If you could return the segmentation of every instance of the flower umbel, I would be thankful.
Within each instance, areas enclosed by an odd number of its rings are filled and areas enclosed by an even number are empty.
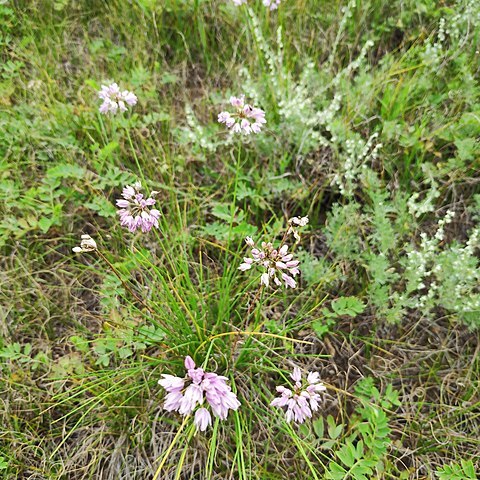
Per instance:
[[[278,8],[281,2],[281,0],[263,0],[264,7],[265,6],[270,8],[270,10],[274,10]]]
[[[137,98],[135,94],[127,90],[121,91],[117,83],[113,83],[107,86],[105,85],[101,85],[101,89],[98,93],[99,97],[103,102],[99,108],[100,113],[105,114],[109,113],[116,114],[118,110],[122,112],[127,111],[127,105],[132,106],[137,103]]]
[[[159,210],[152,208],[157,201],[153,198],[158,192],[152,191],[149,198],[144,198],[144,194],[140,193],[141,184],[138,182],[131,186],[127,186],[123,188],[121,199],[117,199],[116,204],[120,209],[117,213],[119,214],[121,225],[127,227],[131,232],[135,232],[139,227],[145,233],[150,231],[153,227],[158,228],[158,220],[160,216]]]
[[[253,107],[245,103],[245,96],[241,95],[240,97],[230,97],[230,102],[232,106],[236,108],[236,112],[232,113],[224,111],[218,115],[218,121],[225,124],[233,133],[243,133],[247,135],[254,133],[258,133],[261,131],[262,125],[266,123],[265,116],[265,112],[259,108]]]
[[[281,0],[263,0],[263,4],[265,7],[269,7],[270,10],[274,10],[277,9],[281,2]],[[247,3],[247,0],[232,0],[234,5],[239,6]]]
[[[72,248],[73,252],[78,253],[83,253],[92,251],[97,250],[97,245],[95,241],[89,235],[85,234],[81,236],[81,241],[80,246],[79,246]]]
[[[200,431],[205,431],[212,422],[211,414],[208,409],[202,406],[205,400],[215,416],[223,420],[227,418],[228,410],[238,410],[240,403],[235,394],[227,384],[227,378],[210,372],[206,372],[201,368],[197,368],[192,358],[188,356],[185,358],[186,378],[181,378],[166,374],[162,375],[163,379],[157,381],[167,392],[163,408],[168,411],[175,411],[185,416],[192,414],[195,410],[194,423]]]
[[[289,226],[287,231],[287,235],[293,233],[296,242],[300,242],[300,236],[298,232],[298,228],[306,226],[309,222],[308,216],[304,216],[306,217],[293,217],[288,220],[288,224]]]
[[[288,253],[288,245],[284,245],[278,250],[274,249],[272,243],[262,242],[261,249],[255,247],[255,243],[251,237],[247,237],[245,241],[251,249],[251,257],[244,257],[244,262],[238,267],[241,271],[245,271],[251,269],[253,265],[257,265],[266,270],[261,276],[261,283],[268,287],[272,280],[276,286],[282,286],[282,280],[286,287],[296,288],[297,284],[294,277],[301,272],[298,268],[299,260],[293,260],[293,254]]]
[[[321,398],[318,392],[326,391],[326,387],[320,381],[318,372],[309,372],[306,381],[302,381],[302,373],[299,367],[295,367],[290,376],[294,382],[292,390],[283,386],[277,386],[276,390],[281,395],[273,400],[270,405],[282,408],[287,407],[285,414],[287,422],[293,421],[300,424],[308,418],[312,418],[312,413],[318,410]]]

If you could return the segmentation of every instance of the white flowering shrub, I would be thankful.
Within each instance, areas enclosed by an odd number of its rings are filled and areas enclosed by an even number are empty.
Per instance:
[[[363,169],[368,167],[370,163],[375,161],[382,146],[382,143],[375,143],[379,133],[374,133],[365,141],[357,135],[351,136],[354,138],[349,138],[342,142],[342,150],[338,152],[339,164],[337,171],[334,175],[332,180],[338,187],[341,194],[346,197],[353,196],[360,180],[360,176]]]
[[[445,244],[445,227],[453,221],[454,213],[448,210],[444,217],[439,220],[436,232],[432,237],[422,232],[420,245],[416,248],[410,248],[406,250],[406,256],[402,258],[400,262],[404,270],[403,274],[406,280],[405,291],[401,293],[398,299],[399,303],[422,312],[430,312],[436,307],[440,307],[449,312],[453,312],[461,320],[476,328],[480,327],[478,312],[480,311],[480,263],[478,257],[478,251],[480,247],[480,227],[472,228],[465,243],[455,241]]]
[[[425,49],[423,55],[423,59],[425,63],[438,66],[444,59],[449,50],[452,49],[458,54],[463,47],[469,42],[470,33],[475,31],[480,25],[480,6],[477,0],[456,0],[452,6],[447,11],[448,15],[443,16],[439,19],[437,29],[425,43]]]
[[[276,44],[275,49],[265,37],[258,18],[252,9],[247,8],[251,26],[251,31],[257,46],[261,53],[260,60],[264,61],[264,75],[258,78],[245,67],[240,68],[239,73],[242,79],[243,88],[249,98],[262,105],[270,102],[281,118],[281,122],[276,128],[276,133],[283,141],[294,145],[295,153],[302,154],[323,146],[339,145],[340,140],[334,132],[336,116],[342,105],[342,88],[348,88],[348,80],[351,75],[365,65],[366,55],[373,45],[371,40],[365,42],[357,57],[337,72],[332,70],[331,62],[327,62],[327,66],[315,63],[313,60],[305,61],[299,75],[292,72],[285,62],[282,28],[278,27],[276,31]],[[344,20],[349,18],[355,2],[350,2],[344,9]],[[336,42],[341,35],[340,30]]]
[[[380,315],[392,322],[399,322],[415,311],[426,317],[440,309],[474,328],[480,328],[478,312],[480,296],[479,226],[472,227],[465,242],[447,240],[445,230],[455,218],[454,211],[448,211],[439,219],[434,233],[420,232],[418,245],[410,240],[421,226],[418,222],[420,208],[411,208],[416,204],[412,197],[400,192],[392,196],[382,186],[375,174],[367,167],[362,174],[362,187],[371,201],[363,206],[351,197],[344,205],[336,205],[328,217],[325,232],[327,241],[333,253],[333,258],[365,270],[369,284],[368,289],[370,300]],[[428,191],[425,198],[433,198],[435,194]]]

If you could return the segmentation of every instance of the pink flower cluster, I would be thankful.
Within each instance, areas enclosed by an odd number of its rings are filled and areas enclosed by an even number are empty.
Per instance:
[[[237,410],[241,404],[226,382],[227,378],[214,373],[206,372],[201,368],[197,368],[192,358],[188,355],[185,359],[185,367],[187,371],[187,377],[181,378],[166,374],[162,375],[163,379],[157,381],[167,392],[164,405],[164,409],[168,411],[176,411],[182,415],[187,416],[194,412],[197,406],[204,405],[204,399],[211,408],[214,415],[222,420],[226,419],[229,410]],[[205,431],[212,422],[211,413],[203,406],[196,410],[194,419],[194,423],[200,431]]]
[[[270,10],[274,10],[277,9],[281,2],[281,0],[263,0],[263,5],[270,8]],[[233,0],[234,5],[239,6],[243,4],[247,3],[248,0]]]
[[[270,8],[270,10],[274,10],[278,8],[281,2],[281,0],[263,0],[264,7],[265,6]]]
[[[261,276],[260,283],[268,287],[272,279],[276,286],[281,286],[283,281],[286,287],[296,288],[297,284],[294,277],[301,272],[298,268],[299,260],[293,260],[293,254],[288,254],[288,245],[284,245],[278,250],[274,249],[272,243],[262,242],[261,249],[256,248],[252,237],[247,237],[245,241],[252,248],[251,253],[252,257],[244,257],[244,262],[238,268],[242,271],[250,270],[254,264],[259,265],[267,270]]]
[[[302,382],[302,374],[300,368],[295,367],[292,374],[290,376],[295,383],[293,389],[289,389],[283,386],[277,386],[276,389],[280,396],[274,399],[269,405],[279,407],[287,407],[285,414],[287,422],[291,422],[293,420],[297,423],[302,423],[308,418],[312,418],[312,413],[318,410],[321,398],[318,392],[326,391],[326,387],[320,381],[318,372],[309,372],[307,376],[307,383]]]
[[[137,98],[135,94],[127,90],[121,91],[117,83],[113,83],[107,86],[102,84],[99,94],[98,92],[99,98],[103,100],[103,102],[99,108],[100,113],[105,114],[110,113],[115,114],[118,110],[122,112],[127,111],[127,105],[132,106],[137,103]]]
[[[218,115],[218,121],[225,124],[234,133],[240,133],[242,132],[247,135],[254,133],[258,133],[261,131],[262,125],[266,123],[265,114],[263,110],[251,106],[245,103],[245,96],[241,95],[240,97],[230,97],[230,104],[237,109],[235,113],[231,113],[224,111]]]
[[[160,216],[159,210],[152,208],[157,201],[152,197],[158,192],[152,192],[149,198],[145,199],[143,194],[138,191],[142,187],[138,182],[132,186],[127,186],[123,188],[122,195],[123,199],[117,199],[116,204],[120,209],[117,213],[119,214],[121,225],[127,227],[131,232],[135,232],[139,227],[145,233],[150,231],[154,227],[158,228],[158,220]]]

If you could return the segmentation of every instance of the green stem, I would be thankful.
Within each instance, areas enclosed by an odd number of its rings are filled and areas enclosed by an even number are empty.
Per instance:
[[[144,186],[146,187],[147,183],[137,155],[136,150],[133,144],[129,129],[127,128],[126,130],[127,136],[132,152],[139,174],[142,180]]]

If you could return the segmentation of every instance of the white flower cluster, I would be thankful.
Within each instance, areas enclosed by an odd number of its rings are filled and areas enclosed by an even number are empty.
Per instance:
[[[374,46],[374,42],[371,40],[367,40],[361,50],[360,53],[355,60],[350,63],[342,70],[340,70],[331,83],[333,86],[337,86],[343,78],[350,76],[352,72],[358,69],[363,64],[369,50]]]
[[[288,220],[288,228],[286,234],[287,235],[293,234],[294,237],[297,243],[299,242],[301,238],[299,233],[299,229],[300,227],[304,227],[309,223],[309,219],[308,216],[304,216],[306,217],[293,217]]]
[[[427,288],[426,282],[429,277],[436,272],[434,270],[439,268],[439,263],[435,262],[437,256],[439,242],[443,240],[445,225],[450,224],[454,216],[453,211],[448,211],[443,219],[439,220],[435,235],[431,238],[424,232],[420,233],[421,240],[420,249],[410,249],[407,253],[407,259],[405,273],[407,280],[405,295],[408,296],[414,293]],[[417,296],[414,306],[417,308],[421,308],[425,306],[426,302],[434,297],[438,284],[434,281],[429,283],[429,287],[425,293]]]
[[[283,58],[283,51],[282,30],[281,26],[278,27],[276,32],[277,38],[277,52],[275,53],[265,39],[262,32],[259,21],[252,9],[250,7],[247,9],[253,28],[253,34],[258,47],[263,53],[269,69],[268,81],[272,89],[276,91],[279,95],[282,98],[286,89],[289,88],[287,71],[284,65]]]
[[[285,92],[284,96],[278,100],[279,113],[288,123],[292,128],[298,126],[302,136],[299,142],[307,148],[311,145],[319,145],[326,146],[330,144],[329,140],[323,135],[319,129],[320,125],[324,127],[326,131],[331,132],[334,118],[340,108],[342,98],[341,94],[336,93],[327,105],[320,109],[317,101],[318,91],[314,93],[312,85],[318,84],[318,78],[314,62],[309,62],[304,69],[301,75],[299,82],[290,86]],[[335,137],[330,140],[335,143]],[[323,97],[321,102],[324,102]]]
[[[438,65],[441,62],[444,55],[444,45],[446,38],[446,20],[442,17],[440,20],[436,37],[436,41],[432,44],[429,38],[425,43],[425,50],[423,56],[423,61],[428,64]]]
[[[445,289],[446,293],[453,292],[452,306],[451,307],[454,311],[466,313],[471,312],[478,312],[480,309],[480,270],[478,264],[478,260],[475,255],[475,251],[480,248],[480,228],[476,228],[471,233],[465,246],[455,245],[451,246],[451,258],[452,274],[448,273],[450,282],[452,289]]]
[[[347,23],[348,19],[352,17],[353,13],[353,9],[355,8],[356,4],[356,0],[350,0],[347,5],[343,6],[341,9],[341,13],[343,13],[343,16],[338,26],[335,40],[330,51],[329,57],[327,63],[330,68],[333,64],[333,60],[335,57],[337,48]]]
[[[375,132],[369,138],[366,142],[362,138],[352,139],[345,140],[345,151],[342,155],[343,164],[341,163],[339,170],[334,176],[332,182],[338,185],[341,194],[348,197],[353,195],[358,183],[358,178],[363,169],[367,167],[367,162],[375,160],[378,156],[379,151],[382,146],[381,143],[374,144],[379,134]]]
[[[453,16],[449,19],[447,28],[444,30],[455,43],[462,42],[466,42],[470,33],[474,34],[480,26],[480,2],[477,0],[457,0],[452,8],[454,12]]]
[[[423,61],[427,64],[439,65],[445,57],[447,52],[446,43],[448,36],[451,51],[456,53],[460,51],[475,34],[480,26],[480,2],[477,0],[457,0],[451,7],[451,11],[454,12],[451,16],[440,18],[434,41],[428,38],[425,43],[425,50],[423,53]]]
[[[342,95],[335,91],[342,80],[348,77],[364,63],[369,49],[375,44],[370,40],[366,41],[359,55],[343,69],[339,71],[331,82],[325,84],[322,88],[318,88],[321,73],[317,68],[314,62],[309,62],[304,69],[298,80],[293,78],[284,61],[283,50],[282,30],[280,26],[276,32],[276,46],[271,46],[265,39],[258,19],[252,9],[248,7],[247,11],[251,20],[253,35],[267,65],[267,82],[269,89],[275,91],[280,115],[286,120],[284,124],[289,136],[294,138],[296,143],[300,145],[300,150],[312,150],[319,146],[329,146],[338,142],[337,136],[333,133],[329,140],[322,131],[333,132],[335,118],[341,106]],[[257,104],[261,104],[261,98],[264,85],[257,85],[246,68],[242,68],[239,73],[242,80],[242,91]],[[345,23],[351,14],[351,10],[355,7],[355,1],[351,0],[344,11]],[[335,92],[333,98],[325,93],[332,90]]]
[[[263,5],[271,10],[276,10],[280,6],[281,0],[263,0]],[[240,6],[247,3],[247,0],[232,0],[234,5],[236,6]]]
[[[479,262],[475,252],[480,246],[480,228],[473,229],[465,246],[454,242],[450,244],[445,244],[445,227],[452,222],[455,213],[449,210],[442,219],[438,221],[437,229],[434,235],[430,237],[425,233],[421,233],[421,242],[419,248],[410,248],[403,262],[405,268],[404,275],[407,281],[404,292],[398,299],[400,303],[411,308],[420,308],[426,313],[437,306],[462,314],[474,312],[480,309],[480,275]]]
[[[426,176],[426,182],[429,182],[431,184],[431,188],[427,191],[423,199],[420,199],[420,193],[414,192],[409,198],[407,202],[408,209],[410,214],[417,218],[426,213],[434,211],[436,207],[435,204],[435,200],[440,196],[440,192],[437,187],[439,186],[434,180],[433,176],[430,177]],[[427,169],[423,169],[426,174],[425,170]]]
[[[318,72],[313,61],[307,64],[300,78],[299,82],[295,83],[291,80],[287,83],[288,87],[283,90],[278,102],[279,112],[287,121],[292,130],[297,126],[302,133],[299,143],[311,148],[316,145],[328,146],[332,144],[338,145],[338,137],[333,133],[328,140],[318,128],[323,127],[327,132],[334,132],[333,125],[337,113],[341,108],[342,95],[336,92],[328,104],[325,105],[326,91],[332,87],[336,87],[342,79],[348,76],[362,65],[368,51],[373,45],[373,41],[367,41],[361,51],[358,57],[337,74],[331,83],[327,84],[322,88],[318,89]]]
[[[90,235],[85,234],[81,236],[81,241],[80,246],[73,247],[72,250],[75,253],[82,253],[89,252],[97,250],[97,245],[94,239],[89,236]]]

